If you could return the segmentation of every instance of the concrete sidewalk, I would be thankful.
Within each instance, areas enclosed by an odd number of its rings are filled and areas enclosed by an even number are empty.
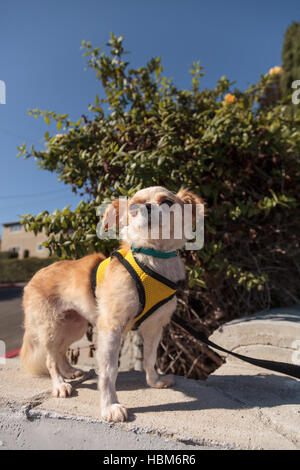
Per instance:
[[[50,378],[32,378],[20,370],[19,360],[15,357],[0,367],[0,439],[3,448],[17,449],[24,448],[47,449],[183,449],[300,449],[300,381],[246,364],[236,359],[229,359],[205,381],[198,381],[177,377],[175,386],[170,389],[150,389],[145,384],[144,372],[120,371],[117,382],[118,400],[129,408],[129,422],[119,424],[106,424],[99,420],[99,400],[96,376],[92,371],[86,380],[74,382],[75,391],[72,397],[65,399],[52,398]],[[291,362],[295,350],[295,341],[300,339],[300,312],[295,309],[264,313],[254,317],[229,323],[212,335],[212,340],[226,347],[252,356]],[[87,371],[93,360],[80,357]],[[259,322],[254,329],[254,322]]]

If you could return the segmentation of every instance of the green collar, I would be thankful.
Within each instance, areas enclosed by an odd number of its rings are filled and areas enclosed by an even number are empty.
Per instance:
[[[152,248],[136,248],[132,246],[131,248],[132,252],[141,253],[155,257],[165,259],[175,257],[177,256],[177,251],[166,252],[158,250],[156,250]]]

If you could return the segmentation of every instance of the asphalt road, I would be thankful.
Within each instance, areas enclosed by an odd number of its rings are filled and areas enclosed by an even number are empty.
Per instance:
[[[4,341],[6,345],[6,352],[9,352],[18,348],[21,346],[23,334],[23,330],[22,326],[23,322],[22,299],[23,287],[17,286],[19,287],[0,288],[0,340]]]

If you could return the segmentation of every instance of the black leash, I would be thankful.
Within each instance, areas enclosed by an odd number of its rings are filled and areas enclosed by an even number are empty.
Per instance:
[[[189,334],[195,339],[204,343],[213,348],[231,355],[235,357],[251,364],[257,366],[270,370],[278,372],[286,375],[300,379],[300,366],[292,364],[274,361],[258,359],[242,355],[228,350],[216,344],[209,340],[202,334],[198,332],[189,326],[185,321],[175,314],[172,317],[172,321],[175,325],[179,327]]]

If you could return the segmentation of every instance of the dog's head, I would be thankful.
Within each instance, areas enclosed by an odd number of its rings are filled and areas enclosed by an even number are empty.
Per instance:
[[[200,198],[190,191],[182,189],[176,194],[160,186],[155,186],[140,190],[129,200],[121,198],[114,200],[106,211],[102,223],[105,230],[109,229],[116,223],[120,230],[120,237],[130,245],[134,245],[136,248],[143,247],[153,248],[165,251],[175,250],[183,247],[185,243],[191,236],[193,223],[197,217],[203,210],[203,204]]]

